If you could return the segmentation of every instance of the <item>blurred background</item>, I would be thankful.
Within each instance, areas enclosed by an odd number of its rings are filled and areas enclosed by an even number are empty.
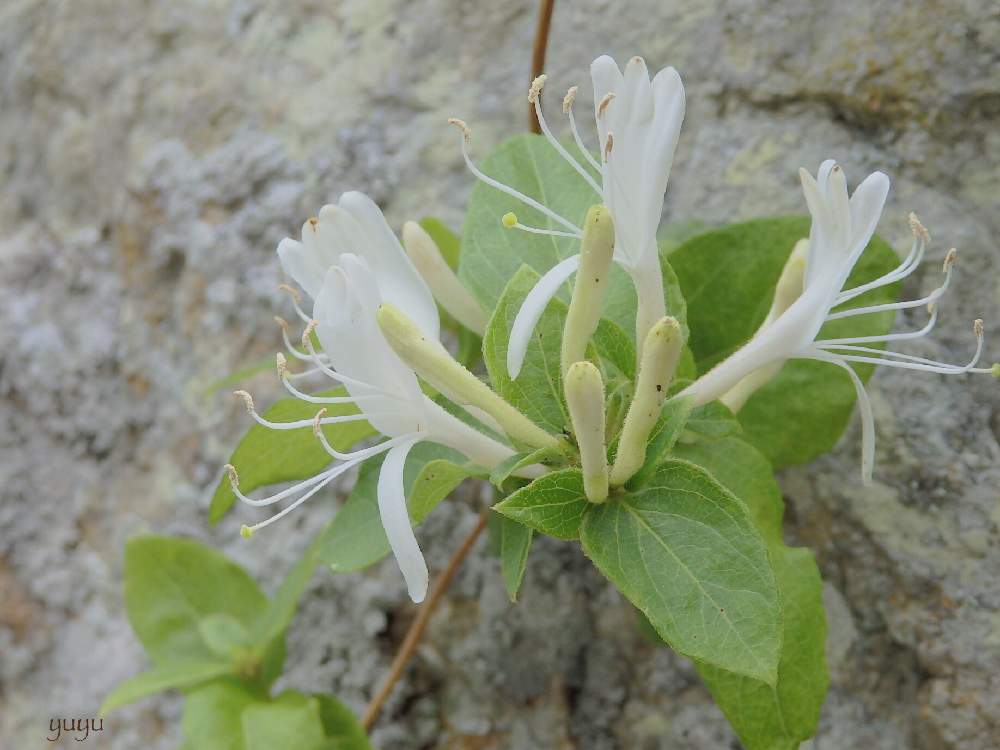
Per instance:
[[[0,20],[0,749],[42,748],[52,717],[92,717],[110,687],[146,667],[122,606],[123,543],[131,535],[151,531],[201,538],[239,560],[270,590],[337,505],[331,493],[246,543],[239,508],[212,531],[205,513],[221,467],[249,419],[228,391],[205,392],[210,383],[279,349],[273,314],[289,315],[274,248],[344,189],[364,190],[383,206],[392,225],[433,213],[457,230],[471,185],[447,116],[469,121],[477,155],[527,127],[528,63],[537,10],[535,2],[468,0],[3,0]],[[556,4],[546,70],[552,92],[580,84],[580,114],[590,106],[588,63],[600,53],[678,67],[687,88],[688,112],[668,193],[666,218],[718,222],[804,210],[795,172],[838,157],[853,184],[875,168],[889,173],[894,186],[879,232],[899,249],[908,248],[907,211],[916,211],[935,239],[927,264],[906,283],[909,296],[935,287],[946,248],[957,245],[960,259],[938,335],[907,351],[962,362],[972,350],[971,319],[986,319],[990,362],[1000,358],[1000,10],[993,0],[841,0],[835,3],[729,0],[565,0]],[[832,456],[783,473],[790,540],[815,549],[826,581],[832,685],[815,749],[986,750],[1000,746],[1000,386],[991,378],[949,378],[894,370],[877,372],[870,387],[880,435],[875,487],[860,486],[856,424]],[[379,748],[692,748],[738,747],[690,665],[637,635],[630,609],[572,545],[542,539],[535,545],[520,605],[508,604],[496,563],[481,541],[437,613],[410,671],[384,712],[373,739]],[[364,706],[414,613],[391,559],[361,575],[316,575],[290,632],[286,687],[334,692],[356,710]],[[181,743],[180,698],[167,694],[112,713],[92,747],[174,749]],[[432,571],[439,570],[476,517],[467,504],[447,503],[419,533]],[[278,380],[270,370],[247,383],[261,405],[278,396]]]

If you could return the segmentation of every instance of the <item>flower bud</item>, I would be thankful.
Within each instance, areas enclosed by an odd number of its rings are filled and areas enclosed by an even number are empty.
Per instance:
[[[610,213],[605,206],[595,205],[589,209],[584,223],[579,266],[565,323],[562,340],[561,365],[564,375],[574,363],[585,359],[586,348],[599,322],[607,286],[614,247],[614,228]]]
[[[459,404],[467,404],[481,409],[492,417],[512,439],[536,448],[548,447],[561,448],[561,441],[536,425],[512,405],[495,393],[484,383],[453,358],[440,342],[425,335],[413,321],[391,303],[383,303],[378,309],[376,316],[379,327],[386,341],[403,362],[428,383]]]
[[[619,440],[616,458],[611,471],[610,480],[612,485],[621,485],[630,479],[644,464],[648,438],[659,417],[671,381],[679,359],[683,342],[682,332],[678,320],[668,316],[662,318],[650,328],[644,341],[635,391]]]
[[[591,502],[600,503],[608,498],[608,467],[604,438],[605,418],[603,381],[597,367],[589,361],[579,361],[570,366],[564,379],[564,390],[573,428],[580,454],[585,494]]]
[[[442,256],[438,247],[431,236],[418,223],[411,221],[404,224],[402,234],[403,246],[408,256],[430,289],[434,297],[449,314],[462,325],[482,337],[489,318],[478,302],[474,299]]]

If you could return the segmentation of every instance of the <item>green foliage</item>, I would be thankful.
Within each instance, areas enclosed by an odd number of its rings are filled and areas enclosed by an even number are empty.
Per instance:
[[[500,550],[501,570],[507,592],[512,602],[516,602],[518,592],[524,576],[533,535],[532,529],[506,516],[501,516],[500,527]]]
[[[336,572],[348,572],[363,569],[380,560],[390,552],[388,540],[382,527],[377,498],[377,482],[383,456],[367,460],[362,466],[356,483],[348,499],[322,534],[318,544],[318,558]],[[415,526],[420,524],[440,501],[468,477],[482,475],[479,468],[467,463],[461,455],[445,447],[430,443],[419,443],[410,451],[404,471],[404,484],[411,520]]]
[[[316,474],[330,463],[331,459],[309,426],[293,430],[274,430],[255,423],[243,437],[229,460],[238,472],[241,492],[249,493],[260,487],[287,481],[306,479]],[[324,432],[332,447],[342,452],[375,432],[367,421],[357,421],[323,426]],[[276,401],[263,415],[265,419],[275,422],[288,422],[313,418],[323,405],[308,403],[292,397]],[[208,518],[213,525],[224,516],[236,501],[227,476],[223,475],[212,499]],[[327,416],[358,414],[358,409],[352,404],[328,404]],[[322,397],[346,395],[346,390],[341,387],[315,394]]]
[[[746,342],[764,320],[772,302],[775,284],[796,241],[809,235],[809,219],[801,216],[752,220],[708,232],[689,239],[669,256],[687,300],[691,345],[699,372],[705,372]],[[739,415],[748,441],[764,453],[776,467],[807,461],[831,449],[842,434],[855,403],[855,391],[846,373],[830,364],[808,361],[789,361],[773,381],[752,396]],[[887,244],[875,236],[855,268],[845,288],[854,287],[883,275],[898,264],[897,256]],[[881,335],[890,331],[895,315],[889,312],[833,321],[824,326],[821,337]],[[899,284],[878,288],[851,301],[849,307],[895,302]],[[856,368],[863,380],[870,376],[872,367],[863,365]]]
[[[594,563],[647,618],[665,641],[682,654],[773,685],[776,681],[781,642],[781,611],[776,584],[763,541],[744,504],[697,465],[672,459],[664,462],[641,488],[587,508],[579,531],[584,550]]]
[[[570,468],[546,474],[512,494],[494,506],[494,510],[511,519],[543,533],[565,540],[578,539],[581,521],[589,503],[584,494],[582,474],[579,469]]]
[[[170,689],[188,688],[228,674],[233,674],[233,664],[227,661],[191,660],[177,659],[155,667],[116,686],[105,699],[98,712],[102,716],[121,706],[155,693]]]
[[[768,545],[781,599],[784,632],[777,682],[774,686],[703,663],[697,665],[717,702],[749,750],[792,750],[815,733],[828,682],[824,648],[826,624],[822,603],[822,583],[812,554],[807,549],[786,547],[781,540],[782,499],[767,460],[751,446],[736,438],[728,438],[715,444],[701,444],[678,447],[677,455],[705,467],[725,486],[745,500]]]

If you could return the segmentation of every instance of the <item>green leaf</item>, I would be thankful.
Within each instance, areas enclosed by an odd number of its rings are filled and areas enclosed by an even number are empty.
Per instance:
[[[377,502],[377,483],[383,455],[367,460],[362,466],[356,483],[348,499],[321,536],[318,553],[320,561],[328,565],[336,572],[348,572],[363,569],[383,558],[391,550],[382,525]],[[464,462],[464,458],[455,451],[432,443],[418,443],[409,453],[404,472],[404,483],[411,520],[414,526],[419,525],[436,506],[464,479],[479,474],[478,468]]]
[[[318,698],[291,691],[286,691],[269,703],[253,703],[246,706],[241,714],[244,746],[248,750],[274,750],[279,747],[299,750],[323,750],[329,746]]]
[[[502,485],[510,478],[513,473],[523,468],[537,463],[541,463],[562,458],[562,454],[558,448],[544,447],[533,451],[514,454],[497,465],[490,474],[489,481],[495,486],[502,489]]]
[[[276,483],[309,478],[330,464],[331,458],[313,432],[311,426],[293,430],[274,430],[255,423],[243,437],[229,461],[238,470],[241,492],[249,493],[258,488]],[[324,426],[324,431],[329,442],[335,449],[343,451],[375,432],[367,421],[357,421]],[[264,413],[264,419],[276,422],[287,422],[313,418],[323,405],[305,402],[295,398],[286,398],[278,401]],[[221,479],[211,502],[208,520],[214,525],[224,516],[236,501],[228,478],[224,475]],[[359,413],[354,404],[327,404],[327,417]],[[318,396],[339,396],[348,395],[343,387],[317,393]]]
[[[645,614],[664,640],[682,654],[775,684],[781,644],[781,616],[777,587],[764,543],[744,505],[701,467],[672,459],[665,461],[643,487],[587,508],[579,533],[585,552],[618,589]]]
[[[578,539],[581,520],[590,502],[585,497],[581,470],[570,468],[546,474],[513,493],[492,508],[498,512],[511,519],[543,533],[565,540]]]
[[[509,378],[507,367],[507,351],[511,327],[524,299],[539,279],[538,273],[526,266],[522,266],[507,285],[488,325],[483,342],[483,355],[493,389],[532,420],[552,432],[559,434],[570,421],[564,403],[560,364],[560,345],[567,307],[561,300],[554,299],[548,306],[537,324],[517,380]]]
[[[170,689],[187,688],[233,672],[232,662],[217,661],[177,660],[153,668],[116,686],[106,698],[98,711],[99,716],[103,716],[116,708],[152,694]]]
[[[533,535],[532,529],[506,516],[501,516],[500,539],[500,550],[501,570],[507,592],[512,602],[516,602],[518,591],[523,580]]]
[[[255,621],[267,605],[267,600],[255,583],[243,569],[218,552],[191,540],[156,536],[141,536],[127,541],[125,560],[125,604],[131,624],[150,657],[155,663],[170,663],[179,659],[218,660],[201,637],[202,618],[218,613],[229,615],[248,629],[252,629]]]
[[[241,622],[229,614],[216,612],[208,615],[200,620],[198,627],[203,640],[210,650],[219,657],[232,660],[247,649],[252,643],[251,635]]]
[[[699,371],[704,372],[746,342],[758,328],[769,310],[777,279],[796,241],[809,235],[808,217],[784,217],[755,220],[700,234],[669,255],[686,298],[691,332],[690,343]],[[855,392],[847,374],[833,365],[809,361],[789,361],[778,376],[750,398],[739,414],[747,440],[763,452],[776,467],[805,462],[831,449],[845,428],[855,401]],[[847,281],[847,289],[877,278],[895,267],[900,260],[887,244],[875,236]],[[891,312],[837,320],[824,326],[821,336],[864,336],[885,334],[891,329],[894,317]],[[852,301],[849,306],[864,306],[896,301],[899,285],[893,284],[870,292]],[[871,366],[856,367],[863,380],[870,376]]]
[[[241,713],[247,706],[259,702],[260,698],[242,684],[233,679],[210,683],[190,692],[186,696],[182,720],[182,726],[189,750],[244,750]]]
[[[766,458],[746,443],[734,437],[716,443],[678,446],[677,454],[708,469],[728,489],[740,492],[768,543],[782,604],[784,633],[777,684],[773,686],[705,664],[697,664],[699,671],[748,750],[791,750],[815,733],[828,684],[828,677],[824,649],[826,625],[822,602],[822,583],[812,554],[806,549],[785,547],[781,540],[780,528],[783,509],[781,495]]]
[[[319,701],[320,717],[328,741],[332,744],[331,750],[372,750],[366,732],[357,718],[352,712],[331,695],[318,694],[313,697]]]
[[[630,380],[634,379],[636,367],[636,348],[632,339],[617,325],[606,319],[601,319],[592,339],[593,345],[604,362],[609,363],[614,366],[621,375]]]
[[[741,433],[742,429],[740,422],[730,409],[719,401],[714,401],[696,408],[689,415],[685,426],[687,431],[701,437],[712,439],[717,439]]]
[[[534,234],[502,227],[500,218],[512,210],[524,225],[565,230],[545,215],[504,193],[483,183],[477,183],[470,197],[463,230],[459,277],[487,309],[495,309],[506,284],[525,263],[542,275],[563,259],[579,252],[579,241],[575,239]],[[550,145],[543,136],[524,134],[509,139],[490,153],[481,163],[484,173],[534,198],[569,221],[580,226],[588,208],[602,200]],[[634,341],[635,295],[630,277],[615,264],[611,274],[604,314]],[[667,311],[685,325],[684,302],[672,271],[662,255]],[[568,303],[571,286],[568,282],[559,294]]]

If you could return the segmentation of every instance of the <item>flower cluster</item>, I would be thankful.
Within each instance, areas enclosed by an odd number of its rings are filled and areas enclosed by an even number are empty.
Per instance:
[[[283,325],[287,351],[311,369],[292,375],[284,355],[278,354],[279,376],[291,395],[318,406],[314,419],[276,424],[257,414],[249,394],[239,392],[256,422],[278,431],[313,427],[332,464],[313,477],[259,500],[241,493],[235,469],[228,467],[233,490],[242,501],[259,506],[289,501],[281,512],[245,531],[247,535],[287,514],[361,461],[385,453],[378,480],[378,505],[385,531],[414,601],[424,599],[428,572],[412,530],[404,493],[403,470],[409,450],[421,440],[445,445],[490,470],[524,449],[547,449],[582,467],[587,498],[602,503],[642,467],[651,431],[661,413],[684,344],[681,324],[667,313],[656,233],[685,106],[684,89],[676,70],[667,67],[651,78],[641,58],[632,58],[622,71],[610,57],[599,57],[591,67],[600,158],[595,158],[583,143],[572,112],[577,88],[570,88],[562,104],[575,145],[567,147],[555,138],[542,112],[543,75],[532,83],[529,95],[545,138],[594,192],[594,202],[581,227],[512,186],[503,184],[481,171],[469,156],[470,130],[462,120],[451,121],[462,129],[462,155],[475,177],[548,216],[560,229],[524,226],[513,213],[501,217],[505,227],[580,239],[580,252],[552,267],[528,294],[510,329],[506,366],[512,379],[519,376],[534,328],[558,288],[575,273],[589,283],[575,284],[561,343],[561,365],[572,443],[539,427],[452,358],[441,343],[437,302],[468,328],[482,335],[489,317],[446,264],[431,237],[412,221],[404,227],[402,245],[370,198],[351,191],[304,224],[300,240],[284,239],[277,250],[283,269],[311,300],[312,311],[304,310],[295,291],[295,310],[305,325],[301,347],[293,345]],[[916,270],[930,237],[913,217],[913,250],[897,269],[872,282],[844,290],[847,279],[875,231],[889,190],[889,179],[878,171],[864,180],[849,198],[846,175],[833,161],[825,161],[815,177],[802,170],[802,185],[812,222],[809,237],[798,244],[781,275],[768,316],[751,341],[679,392],[696,406],[720,399],[735,411],[790,358],[810,358],[844,368],[855,385],[863,423],[863,476],[870,479],[874,453],[874,425],[866,392],[850,363],[863,363],[945,374],[997,371],[975,367],[983,351],[983,324],[975,321],[976,354],[967,365],[951,365],[882,349],[887,344],[927,335],[937,320],[937,304],[950,282],[956,253],[948,253],[941,287],[920,300],[845,309],[844,305],[867,291],[896,282]],[[637,293],[635,330],[637,373],[611,465],[605,443],[605,389],[600,370],[586,359],[587,346],[600,320],[607,276],[613,262],[628,272]],[[928,324],[919,331],[853,338],[820,338],[825,321],[923,306],[931,310]],[[332,448],[322,426],[365,419],[385,440],[347,453]],[[343,387],[342,395],[311,395],[294,384],[308,377],[324,377]],[[327,417],[324,405],[353,405],[357,413]],[[536,477],[547,468],[539,463],[519,469],[521,477]],[[440,399],[451,401],[457,409],[444,409]]]

